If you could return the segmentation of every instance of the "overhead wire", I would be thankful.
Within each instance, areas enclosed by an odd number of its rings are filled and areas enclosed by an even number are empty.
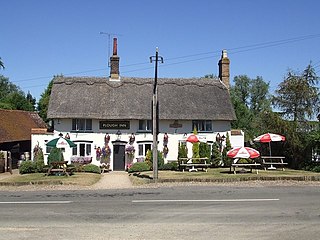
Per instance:
[[[314,38],[319,38],[320,34],[314,34],[292,38],[266,42],[237,47],[233,48],[225,48],[228,50],[228,54],[233,55],[231,54],[236,54],[255,50],[273,47],[286,44],[295,42],[302,41]],[[207,52],[199,53],[170,58],[166,58],[164,63],[158,67],[167,67],[175,65],[188,63],[190,62],[199,61],[207,59],[218,56],[221,51],[209,51]],[[72,75],[76,75],[84,73],[101,71],[106,69],[104,68],[100,68],[98,69],[94,69],[76,72],[63,74],[67,76]],[[14,83],[43,79],[47,78],[51,78],[54,76],[47,76],[45,77],[37,77],[24,79],[13,81]],[[120,65],[121,68],[136,66],[149,64],[149,62],[145,62],[135,63],[132,64]],[[124,73],[142,71],[151,69],[154,67],[146,67],[144,68],[140,68],[131,70],[123,71],[121,72]],[[171,61],[181,59],[186,59],[184,58],[194,58],[192,59],[181,61],[170,63],[166,63],[167,61]],[[196,58],[192,57],[200,56],[204,55],[211,55],[206,57]],[[31,86],[34,87],[42,86],[43,85]],[[315,66],[319,67],[320,65]]]

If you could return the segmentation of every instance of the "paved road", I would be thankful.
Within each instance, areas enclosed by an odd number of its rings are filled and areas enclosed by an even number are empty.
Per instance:
[[[182,187],[110,190],[76,191],[0,192],[0,239],[78,239],[220,239],[318,239],[320,232],[320,188],[316,186],[291,186],[243,187],[221,186],[186,186]]]

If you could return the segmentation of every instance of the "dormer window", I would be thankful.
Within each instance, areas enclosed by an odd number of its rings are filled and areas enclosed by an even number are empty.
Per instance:
[[[137,130],[142,131],[148,131],[148,132],[152,131],[152,121],[150,120],[139,120],[139,129]]]
[[[193,120],[192,123],[192,132],[194,128],[196,128],[198,132],[212,132],[212,121],[210,120]]]
[[[92,119],[72,119],[72,131],[92,131]]]

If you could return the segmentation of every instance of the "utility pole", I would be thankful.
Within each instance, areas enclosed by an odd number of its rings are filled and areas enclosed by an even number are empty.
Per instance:
[[[154,59],[155,63],[155,76],[153,88],[152,108],[153,131],[153,147],[152,151],[153,159],[153,176],[154,182],[157,182],[158,178],[158,142],[157,144],[158,138],[157,128],[158,124],[158,120],[157,115],[158,117],[157,109],[158,111],[157,104],[158,106],[157,93],[157,83],[158,67],[158,63],[160,60],[162,64],[164,59],[160,56],[158,56],[158,48],[156,48],[156,55],[150,57],[150,62],[152,63]]]

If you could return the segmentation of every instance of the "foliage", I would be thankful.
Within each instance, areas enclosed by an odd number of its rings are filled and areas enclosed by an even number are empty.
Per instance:
[[[226,144],[224,148],[222,153],[222,157],[223,165],[226,166],[230,166],[232,162],[232,159],[228,157],[227,156],[227,152],[232,149],[230,139],[229,133],[227,131],[226,138]]]
[[[220,147],[218,142],[214,142],[212,146],[212,165],[215,167],[221,166],[222,164],[222,155],[220,151]]]
[[[206,143],[202,142],[200,142],[199,147],[199,154],[200,158],[208,158],[207,164],[209,160],[210,162],[211,156],[210,146]]]
[[[198,142],[196,142],[192,144],[192,158],[200,158],[199,147],[200,143]],[[193,134],[196,135],[197,135],[197,131],[196,126],[193,131]],[[193,162],[199,162],[199,160],[193,160]]]
[[[148,163],[146,162],[137,162],[133,164],[128,170],[129,173],[135,172],[139,172],[148,171],[151,169]]]
[[[48,165],[51,165],[52,162],[57,162],[64,161],[63,153],[62,153],[61,149],[55,147],[53,148],[52,148],[48,157]]]
[[[259,129],[261,124],[260,119],[260,114],[266,111],[271,111],[271,101],[269,91],[269,83],[264,82],[261,76],[254,79],[251,79],[245,75],[235,76],[234,81],[235,85],[230,88],[230,92],[231,100],[233,104],[237,120],[232,123],[232,128],[237,129],[242,129],[245,133],[245,141],[249,141],[253,139]]]
[[[33,163],[35,170],[35,172],[42,173],[45,171],[45,165],[43,161],[37,161],[33,162]]]
[[[180,142],[178,148],[178,159],[183,158],[187,158],[187,155],[188,151],[187,146],[185,142]]]
[[[170,162],[163,165],[162,170],[170,170],[174,171],[178,170],[178,162],[174,161],[175,162]]]
[[[44,93],[42,93],[38,103],[38,107],[37,108],[39,115],[44,121],[44,122],[49,123],[49,119],[47,118],[47,114],[49,103],[51,93],[53,82],[53,80],[51,80],[48,85],[49,86],[45,89]]]
[[[319,101],[320,103],[319,91],[316,85],[319,79],[316,75],[314,68],[313,68],[310,63],[302,73],[296,73],[291,70],[290,69],[283,82],[279,83],[279,89],[276,90],[276,95],[273,99],[274,105],[281,109],[284,115],[285,116],[294,121],[304,121],[308,118],[312,118],[315,114],[319,113]]]
[[[20,174],[24,174],[35,173],[36,172],[36,168],[34,163],[30,160],[26,161],[23,161],[20,166],[19,168],[19,172]]]
[[[145,161],[148,165],[150,168],[151,170],[153,167],[153,152],[150,150],[148,150],[146,156]],[[159,151],[158,152],[158,169],[161,169],[164,164],[164,160],[163,153]]]
[[[97,173],[100,174],[100,167],[96,165],[92,164],[87,164],[89,165],[84,165],[82,169],[82,171],[87,172],[93,173]]]
[[[28,100],[23,91],[21,91],[19,87],[9,81],[10,80],[2,75],[0,75],[0,108],[3,109],[18,110],[33,111],[34,107],[30,101]]]

